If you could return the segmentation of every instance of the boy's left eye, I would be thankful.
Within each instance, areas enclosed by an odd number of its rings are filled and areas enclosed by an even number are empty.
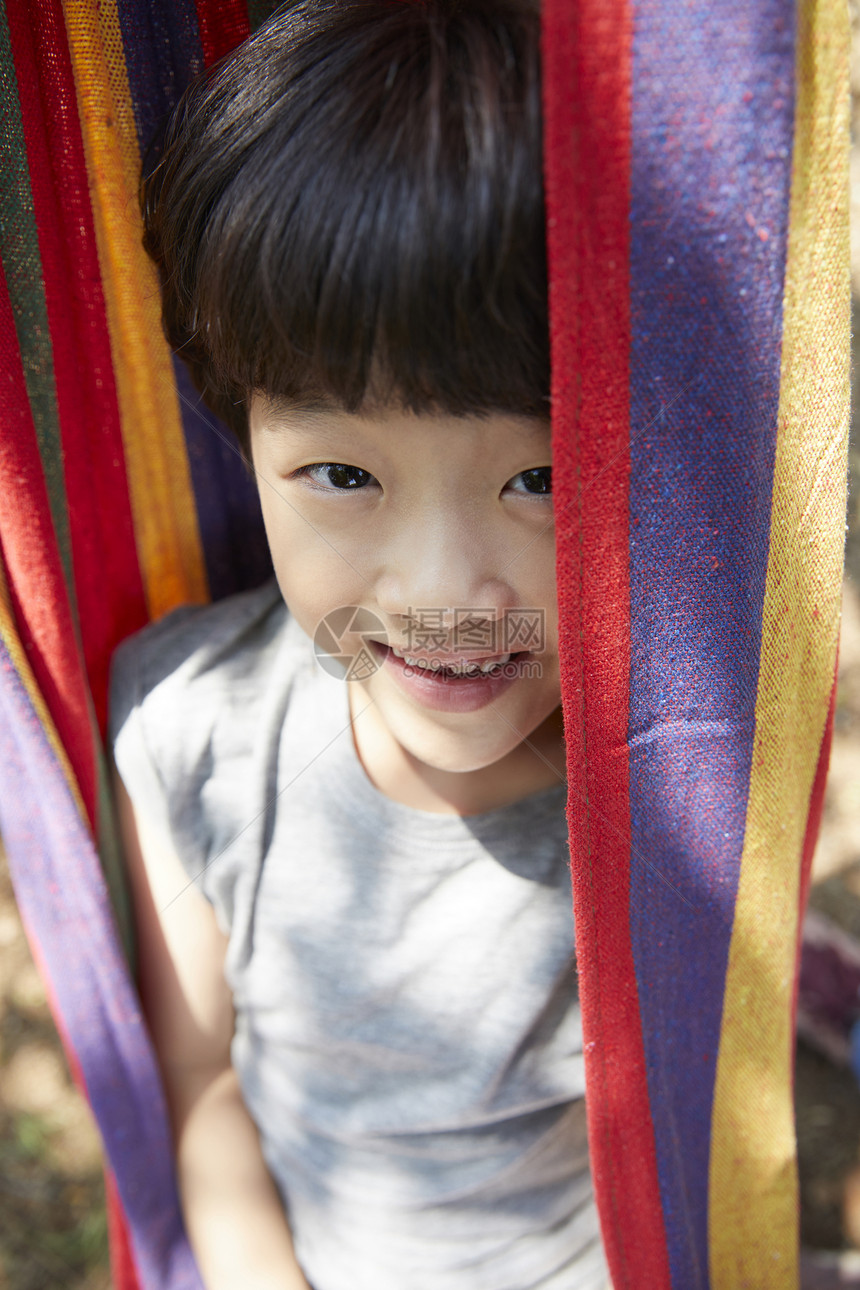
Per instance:
[[[372,474],[360,468],[345,463],[319,463],[306,466],[295,472],[296,477],[305,476],[320,486],[340,491],[354,490],[365,487],[373,478]]]
[[[529,493],[535,495],[548,495],[552,493],[552,467],[542,467],[523,471],[513,478],[510,484],[515,484],[519,480],[523,481],[524,488],[514,488],[512,491]]]

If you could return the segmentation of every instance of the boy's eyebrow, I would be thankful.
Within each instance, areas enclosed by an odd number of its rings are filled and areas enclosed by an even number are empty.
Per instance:
[[[298,400],[278,396],[264,397],[266,427],[276,431],[286,430],[300,433],[306,429],[325,436],[328,432],[333,437],[343,430],[342,418],[351,416],[338,402],[325,396],[315,397],[311,396]],[[525,435],[537,434],[550,428],[550,417],[513,413],[511,418],[517,422]]]
[[[265,420],[267,424],[274,422],[273,429],[303,429],[302,423],[317,430],[321,428],[320,423],[324,417],[329,417],[342,411],[339,407],[332,402],[323,398],[316,399],[310,398],[300,401],[296,401],[278,397],[265,400]]]

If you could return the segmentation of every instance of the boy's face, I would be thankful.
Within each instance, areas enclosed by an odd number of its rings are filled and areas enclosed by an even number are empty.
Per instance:
[[[304,631],[319,641],[319,625],[328,617],[338,636],[344,626],[340,608],[354,605],[362,611],[339,641],[343,656],[363,660],[350,687],[351,712],[368,711],[355,726],[357,746],[370,776],[384,788],[384,765],[404,756],[413,771],[469,773],[524,758],[540,770],[538,754],[522,742],[532,736],[537,747],[549,727],[560,742],[557,613],[548,421],[502,414],[474,417],[416,415],[394,408],[353,415],[336,408],[300,409],[253,397],[250,409],[251,448],[274,566],[285,601]],[[545,769],[513,782],[559,783],[560,774]],[[405,662],[397,653],[420,661],[425,667]],[[450,675],[466,666],[473,676]],[[478,661],[491,668],[474,675]]]

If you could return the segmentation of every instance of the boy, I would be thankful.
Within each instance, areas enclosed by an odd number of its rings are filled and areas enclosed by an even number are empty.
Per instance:
[[[287,7],[188,97],[173,118],[160,164],[144,186],[147,243],[162,272],[166,328],[211,406],[231,423],[256,473],[277,582],[208,608],[180,610],[122,647],[114,670],[112,706],[120,801],[139,931],[141,992],[165,1080],[188,1232],[209,1290],[569,1290],[607,1285],[588,1168],[565,815],[551,495],[548,352],[540,139],[539,14],[528,0],[408,3],[307,0]]]

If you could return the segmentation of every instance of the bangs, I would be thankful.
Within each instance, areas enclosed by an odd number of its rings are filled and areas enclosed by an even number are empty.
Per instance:
[[[161,269],[167,336],[189,363],[203,395],[241,434],[245,402],[255,390],[286,401],[328,398],[352,412],[369,402],[397,402],[415,412],[438,410],[457,415],[499,410],[546,417],[549,407],[549,352],[541,150],[538,11],[534,5],[378,3],[302,3],[284,7],[255,37],[186,96],[169,127],[163,157],[143,187],[147,247]]]

